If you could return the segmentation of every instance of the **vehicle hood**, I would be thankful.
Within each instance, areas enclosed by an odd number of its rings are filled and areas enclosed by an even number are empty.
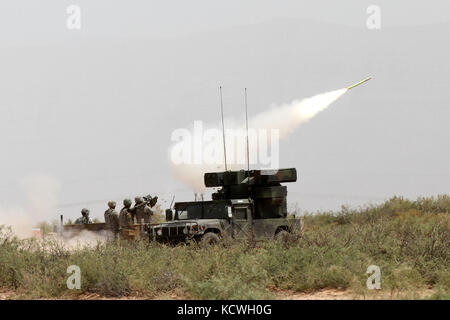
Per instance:
[[[151,224],[150,227],[154,228],[167,227],[171,227],[184,226],[187,224],[197,224],[202,225],[206,224],[217,223],[218,219],[191,219],[187,220],[180,220],[164,222],[156,224]]]

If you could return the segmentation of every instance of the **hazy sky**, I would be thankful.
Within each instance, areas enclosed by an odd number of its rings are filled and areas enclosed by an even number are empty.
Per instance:
[[[227,117],[242,116],[242,87],[249,87],[249,111],[251,116],[276,105],[344,87],[369,75],[375,77],[370,83],[349,93],[280,143],[281,167],[297,167],[300,181],[289,186],[288,202],[298,204],[302,210],[337,209],[341,204],[358,205],[380,201],[396,194],[411,197],[449,193],[450,187],[450,121],[450,47],[447,40],[450,30],[450,3],[446,1],[362,1],[262,1],[195,1],[41,1],[5,0],[0,3],[0,143],[2,151],[2,165],[0,169],[0,210],[27,206],[30,190],[22,190],[20,181],[37,175],[52,178],[60,187],[56,199],[58,212],[74,219],[83,206],[91,207],[94,217],[102,217],[105,205],[101,201],[151,193],[160,195],[162,200],[170,200],[173,193],[179,201],[193,199],[192,191],[171,174],[167,152],[173,130],[191,126],[194,120],[218,123],[219,109],[217,87],[223,85]],[[73,3],[81,8],[81,30],[68,30],[66,8]],[[381,8],[381,30],[368,30],[366,9],[373,3]]]
[[[366,10],[369,5],[375,4],[382,8],[383,27],[402,26],[450,22],[448,0],[434,0],[431,4],[425,1],[397,0],[381,0],[377,1],[365,0],[350,0],[342,1],[322,0],[310,1],[288,0],[279,1],[271,0],[231,0],[225,1],[203,0],[170,0],[166,1],[156,0],[98,0],[94,1],[82,0],[75,1],[57,0],[32,1],[28,0],[5,0],[0,3],[0,33],[3,45],[11,43],[32,44],[59,41],[61,37],[68,37],[65,25],[66,15],[65,11],[68,5],[74,4],[81,7],[83,16],[83,37],[144,38],[160,38],[185,35],[195,32],[206,32],[221,28],[233,26],[259,23],[281,18],[292,18],[334,23],[364,28],[367,17]]]

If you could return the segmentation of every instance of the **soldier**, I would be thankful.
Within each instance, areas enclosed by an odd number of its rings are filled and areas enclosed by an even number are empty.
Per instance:
[[[132,212],[133,216],[136,220],[137,225],[138,224],[140,224],[143,222],[144,218],[144,214],[145,206],[144,199],[140,197],[135,197],[135,204],[133,208],[132,207]]]
[[[131,206],[132,202],[130,199],[125,199],[123,202],[124,206],[125,207],[121,209],[119,217],[119,221],[120,229],[125,229],[129,228],[133,221],[132,220]]]
[[[86,208],[81,209],[82,217],[78,218],[75,222],[75,224],[89,224],[93,223],[91,219],[90,220],[89,215],[90,211]]]
[[[148,203],[146,202],[144,206],[143,211],[144,223],[151,223],[151,219],[153,215],[153,211],[150,207]]]
[[[105,212],[104,214],[105,224],[107,229],[110,229],[110,215],[112,211],[114,211],[116,204],[114,201],[109,201],[108,204],[108,208]]]
[[[114,201],[109,201],[108,204],[108,210],[106,210],[104,215],[105,217],[106,228],[111,231],[112,234],[114,239],[116,238],[117,234],[119,231],[119,216],[115,210],[116,206],[116,202]]]
[[[151,220],[154,213],[152,209],[150,208],[152,208],[156,205],[158,198],[157,196],[153,197],[150,195],[148,195],[143,197],[144,203],[143,213],[144,219],[144,223],[151,223]]]

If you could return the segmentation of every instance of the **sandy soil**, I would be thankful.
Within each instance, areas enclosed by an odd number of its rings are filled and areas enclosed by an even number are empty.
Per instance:
[[[357,294],[347,290],[328,289],[325,289],[310,293],[301,293],[287,290],[273,291],[277,298],[283,300],[380,300],[403,299],[416,299],[425,298],[430,296],[435,292],[431,289],[422,289],[415,292],[401,292],[379,291],[375,290],[365,295]]]

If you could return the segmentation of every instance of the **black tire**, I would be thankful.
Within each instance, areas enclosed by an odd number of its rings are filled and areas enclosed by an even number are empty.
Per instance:
[[[285,230],[279,230],[275,235],[275,240],[277,241],[286,242],[288,239],[290,235],[290,233]]]
[[[212,232],[207,232],[209,233],[204,234],[201,239],[201,245],[205,247],[205,246],[214,245],[218,244],[220,242],[220,238],[219,237],[216,233]]]

